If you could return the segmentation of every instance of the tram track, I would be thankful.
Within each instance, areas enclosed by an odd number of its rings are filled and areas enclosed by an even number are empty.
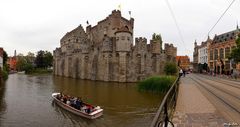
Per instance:
[[[194,78],[190,76],[189,75],[190,79],[191,79],[195,82],[201,87],[205,89],[205,90],[216,98],[229,107],[237,113],[240,114],[240,107],[235,105],[237,104],[230,101],[234,101],[231,99],[225,99],[227,98],[222,95],[218,94],[217,93],[217,92],[212,89],[209,89],[209,87],[205,87],[207,86],[202,83],[205,81],[200,80],[195,77]],[[233,97],[237,100],[238,100],[237,103],[240,101],[240,99],[234,95],[234,96],[228,93],[224,92],[226,95],[229,95]],[[218,90],[222,92],[224,91],[220,90]],[[212,88],[214,88],[213,85]],[[208,82],[207,84],[209,84]]]
[[[214,88],[217,89],[222,92],[226,94],[230,95],[235,98],[239,100],[240,102],[240,96],[239,96],[236,94],[235,94],[229,90],[227,90],[218,86],[214,85],[211,85],[213,84],[208,81],[202,79],[204,78],[200,79],[199,77],[195,77],[195,76],[193,77],[199,80],[201,80],[201,82],[205,83]]]
[[[220,77],[218,81],[216,78],[217,77],[210,78],[209,76],[203,75],[198,74],[199,77],[205,78],[219,83],[222,84],[234,87],[235,88],[236,88],[240,89],[240,84],[237,82],[231,81],[227,81],[224,79],[220,79]]]

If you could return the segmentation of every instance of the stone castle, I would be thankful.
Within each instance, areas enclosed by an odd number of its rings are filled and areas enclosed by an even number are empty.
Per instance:
[[[135,45],[133,45],[133,39],[134,19],[132,18],[129,20],[121,16],[121,12],[118,10],[114,10],[107,18],[103,20],[98,22],[96,26],[87,25],[86,33],[81,25],[76,28],[70,32],[66,33],[60,41],[61,47],[54,50],[54,75],[76,78],[105,81],[128,82],[135,82],[143,79],[149,76],[163,74],[164,66],[167,61],[175,61],[176,54],[177,50],[172,44],[165,44],[165,50],[162,49],[162,42],[161,37],[150,40],[150,44],[147,44],[147,39],[140,37],[135,39]]]

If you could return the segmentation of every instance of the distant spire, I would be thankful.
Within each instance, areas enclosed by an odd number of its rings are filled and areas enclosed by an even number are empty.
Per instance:
[[[14,52],[14,57],[16,57],[16,53],[17,54],[15,49]]]
[[[209,34],[207,40],[208,41],[210,41],[211,40]]]
[[[239,29],[238,22],[237,20],[237,29]]]
[[[198,46],[197,45],[197,42],[195,38],[194,47]]]

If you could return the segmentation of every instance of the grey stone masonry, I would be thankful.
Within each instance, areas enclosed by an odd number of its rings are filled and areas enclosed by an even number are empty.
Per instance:
[[[60,41],[60,47],[54,50],[54,75],[76,78],[85,79],[105,81],[128,82],[136,82],[145,78],[152,75],[158,75],[163,74],[163,69],[167,61],[171,61],[175,62],[175,59],[177,48],[171,44],[167,44],[165,50],[162,49],[162,44],[159,40],[150,41],[150,44],[147,44],[147,39],[141,37],[135,39],[135,46],[133,43],[133,37],[134,19],[132,18],[129,20],[121,16],[121,12],[115,9],[105,20],[99,21],[97,25],[92,27],[91,25],[87,26],[86,33],[81,25],[66,34]]]

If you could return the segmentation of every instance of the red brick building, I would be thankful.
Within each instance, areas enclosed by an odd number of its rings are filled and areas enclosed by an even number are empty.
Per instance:
[[[16,55],[16,51],[15,49],[14,56],[13,57],[9,57],[7,61],[7,63],[9,66],[9,70],[12,71],[16,71],[17,70],[16,67],[17,59]]]
[[[188,56],[186,55],[184,56],[176,56],[176,60],[178,64],[181,68],[185,70],[189,70],[190,68],[189,69],[190,65],[190,60]]]
[[[233,48],[234,49],[236,46],[236,39],[238,35],[239,33],[240,35],[240,30],[238,26],[237,27],[235,30],[218,35],[215,35],[212,42],[209,44],[208,51],[208,63],[210,70],[215,72],[219,74],[224,74],[222,73],[229,74],[231,69],[234,68],[231,66],[236,66],[238,70],[239,65],[232,65],[230,60],[228,58]]]

